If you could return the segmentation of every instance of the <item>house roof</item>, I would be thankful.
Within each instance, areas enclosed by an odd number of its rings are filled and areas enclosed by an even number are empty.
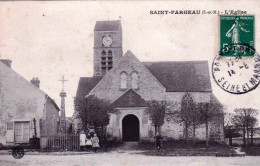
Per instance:
[[[125,93],[112,103],[112,106],[119,108],[130,107],[146,107],[146,101],[136,92],[132,89],[129,89],[129,90],[125,92]]]
[[[167,92],[212,92],[208,66],[208,62],[206,61],[182,61],[180,62],[142,62],[145,66],[157,79],[166,89]]]
[[[119,20],[113,20],[109,21],[97,21],[95,25],[94,31],[114,31],[121,30],[121,21]]]
[[[27,83],[25,84],[27,84],[35,90],[40,92],[41,94],[45,95],[45,98],[50,100],[50,101],[54,106],[57,110],[58,111],[60,111],[60,109],[54,100],[47,94],[39,88],[37,87],[27,80],[22,76],[15,71],[9,66],[4,62],[1,59],[0,62],[0,71],[6,72],[8,71],[13,74],[15,74],[16,77],[21,79],[19,80]],[[4,60],[7,61],[9,60]],[[1,76],[1,72],[0,74]]]
[[[81,77],[79,81],[76,97],[78,97],[82,99],[86,97],[85,96],[89,94],[89,93],[98,83],[102,78],[101,76],[95,76],[93,77]]]
[[[60,111],[60,109],[56,103],[52,98],[47,95],[45,96],[48,97],[48,98],[57,110]]]

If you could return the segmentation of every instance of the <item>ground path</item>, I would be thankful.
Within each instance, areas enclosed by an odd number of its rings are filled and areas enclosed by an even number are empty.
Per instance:
[[[168,156],[164,157],[160,156],[149,156],[137,154],[119,153],[121,152],[112,151],[114,152],[106,153],[87,154],[77,155],[56,156],[50,155],[26,155],[21,159],[15,159],[10,155],[0,155],[0,165],[3,166],[57,166],[118,166],[137,166],[139,165],[146,166],[150,165],[155,166],[168,166],[166,165],[175,166],[187,166],[185,165],[194,166],[259,166],[260,161],[260,157],[248,157],[250,156],[242,157],[209,157],[205,156],[195,157],[174,157]]]

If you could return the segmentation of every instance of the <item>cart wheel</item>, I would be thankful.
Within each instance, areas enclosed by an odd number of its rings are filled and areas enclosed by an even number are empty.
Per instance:
[[[19,159],[23,158],[24,154],[24,149],[22,148],[15,148],[13,149],[12,150],[12,155],[15,159]]]

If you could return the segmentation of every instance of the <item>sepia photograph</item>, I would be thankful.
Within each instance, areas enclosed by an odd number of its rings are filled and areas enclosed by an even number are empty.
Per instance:
[[[260,2],[256,1],[183,1],[178,1],[4,1],[0,1],[0,166],[7,166],[57,166],[133,166],[138,165],[165,166],[169,165],[184,166],[188,165],[199,166],[258,166],[260,162],[260,86],[260,56],[259,51],[260,37]]]

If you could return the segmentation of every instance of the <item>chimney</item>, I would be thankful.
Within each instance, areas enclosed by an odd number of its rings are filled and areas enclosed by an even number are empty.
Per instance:
[[[11,68],[11,65],[12,61],[8,59],[0,59],[0,61],[10,68]]]
[[[32,84],[39,88],[40,86],[40,79],[39,81],[38,77],[34,78],[31,80],[31,82]]]

